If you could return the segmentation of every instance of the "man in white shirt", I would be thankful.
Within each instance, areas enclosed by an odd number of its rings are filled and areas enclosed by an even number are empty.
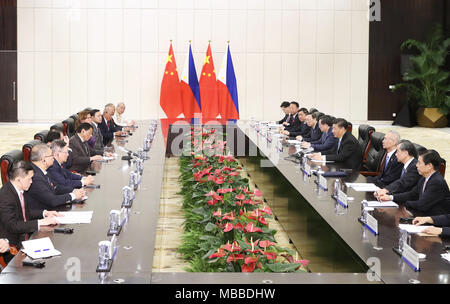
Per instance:
[[[116,109],[114,117],[114,122],[118,125],[122,127],[128,127],[133,126],[135,125],[135,121],[133,120],[129,122],[123,114],[125,111],[126,107],[124,103],[123,102],[119,102],[116,107]]]

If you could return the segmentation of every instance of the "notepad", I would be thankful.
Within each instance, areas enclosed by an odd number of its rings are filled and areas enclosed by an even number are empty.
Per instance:
[[[391,201],[382,202],[376,201],[369,201],[368,203],[367,201],[368,207],[379,208],[393,207],[398,208],[399,206],[395,202]]]
[[[413,234],[418,233],[422,233],[423,231],[424,230],[430,227],[431,226],[417,226],[409,224],[399,224],[399,228],[402,230],[406,230],[409,233]]]
[[[301,141],[295,140],[287,140],[288,143],[292,145],[299,144],[301,144]]]
[[[25,241],[22,242],[23,247],[22,251],[26,254],[33,259],[37,259],[46,258],[54,256],[61,255],[61,252],[55,249],[49,237],[37,239]]]
[[[58,212],[64,216],[60,217],[55,217],[56,220],[61,224],[87,224],[91,223],[92,215],[93,215],[93,211],[72,211],[68,212]]]
[[[380,189],[373,183],[346,183],[346,186],[349,187],[358,192],[374,192]]]

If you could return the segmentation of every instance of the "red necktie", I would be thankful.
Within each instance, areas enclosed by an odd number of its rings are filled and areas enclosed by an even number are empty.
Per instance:
[[[27,221],[25,211],[25,205],[23,193],[21,191],[20,196],[21,206],[22,208],[23,218],[25,222]]]
[[[109,130],[110,128],[110,121],[107,121],[107,126]]]

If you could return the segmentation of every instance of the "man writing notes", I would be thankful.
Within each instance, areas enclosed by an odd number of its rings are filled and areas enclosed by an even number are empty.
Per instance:
[[[310,157],[315,160],[332,161],[344,164],[346,168],[350,168],[354,170],[359,170],[361,166],[362,162],[362,150],[357,140],[351,133],[347,131],[348,123],[345,119],[341,118],[337,118],[333,124],[332,131],[334,136],[338,139],[338,143],[331,149],[323,152],[317,153],[313,153]]]
[[[430,215],[438,215],[450,213],[450,194],[448,185],[438,170],[440,166],[441,160],[440,155],[434,150],[427,150],[424,154],[419,156],[417,167],[419,174],[422,176],[415,187],[411,191],[391,195],[385,194],[378,197],[382,201],[392,200],[396,202],[405,202],[405,206],[411,213],[420,213]]]
[[[400,136],[397,132],[393,131],[389,131],[384,137],[382,143],[383,147],[386,151],[386,157],[385,155],[384,165],[380,174],[374,177],[368,177],[367,181],[373,183],[379,187],[382,188],[391,183],[395,181],[400,177],[403,167],[402,163],[398,161],[396,153],[397,151],[397,146],[400,140]]]
[[[83,173],[87,170],[90,165],[92,161],[100,160],[104,159],[102,155],[95,155],[96,153],[89,147],[88,142],[91,137],[92,137],[93,127],[90,123],[82,123],[77,129],[75,135],[70,138],[70,142],[69,146],[72,150],[72,165],[70,169],[78,172]]]
[[[415,187],[421,176],[419,174],[417,170],[417,152],[415,147],[410,141],[406,140],[401,140],[397,146],[397,150],[396,154],[398,163],[399,161],[402,165],[402,170],[399,178],[381,189],[378,190],[373,194],[377,197],[386,194],[390,194],[401,193],[406,192],[411,190]]]
[[[9,173],[10,180],[0,189],[0,235],[8,240],[9,245],[16,246],[19,250],[21,247],[21,242],[28,238],[27,233],[32,233],[38,230],[40,226],[54,225],[59,224],[54,217],[60,216],[57,212],[40,209],[34,209],[30,208],[29,201],[24,195],[24,191],[28,191],[32,185],[34,172],[33,167],[30,163],[23,161],[19,161],[14,163]],[[10,253],[4,253],[3,258],[7,264],[13,257]]]

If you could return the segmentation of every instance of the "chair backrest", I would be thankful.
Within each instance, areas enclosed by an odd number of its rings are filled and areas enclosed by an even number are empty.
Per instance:
[[[64,127],[64,135],[66,135],[70,137],[74,135],[75,131],[75,120],[71,117],[70,117],[63,121],[62,122],[62,123]]]
[[[64,132],[64,126],[62,122],[58,123],[57,123],[51,126],[50,129],[56,129],[60,130]]]
[[[33,140],[23,145],[22,149],[23,155],[23,159],[28,162],[30,161],[31,152],[32,148],[38,144],[42,144],[42,142],[38,140]]]
[[[363,154],[363,163],[366,163],[366,160],[368,152],[371,146],[371,136],[374,131],[375,133],[375,128],[371,126],[364,124],[363,124],[359,126],[358,131],[358,141],[361,147]]]
[[[41,142],[46,143],[47,141],[47,136],[49,132],[49,130],[43,130],[39,132],[34,135],[34,139],[36,140],[40,140]]]
[[[413,142],[414,147],[415,147],[418,154],[419,154],[423,151],[425,151],[428,149],[418,144],[414,143]]]
[[[353,127],[352,123],[348,121],[348,125],[347,132],[348,130],[351,134],[352,132]]]
[[[69,117],[72,118],[74,121],[75,123],[77,121],[78,117],[78,113],[76,114],[74,114]]]
[[[445,178],[446,164],[446,160],[442,158],[441,157],[441,162],[439,170],[443,177]]]
[[[23,160],[23,155],[22,151],[18,150],[14,150],[8,152],[2,156],[1,155],[0,161],[1,175],[2,183],[3,185],[7,183],[9,179],[8,174],[12,166],[15,161]]]
[[[384,138],[385,134],[380,132],[373,132],[371,136],[371,146],[367,156],[366,162],[366,166],[369,171],[374,172],[381,172],[382,165],[383,165],[386,152],[382,145],[382,142]]]

